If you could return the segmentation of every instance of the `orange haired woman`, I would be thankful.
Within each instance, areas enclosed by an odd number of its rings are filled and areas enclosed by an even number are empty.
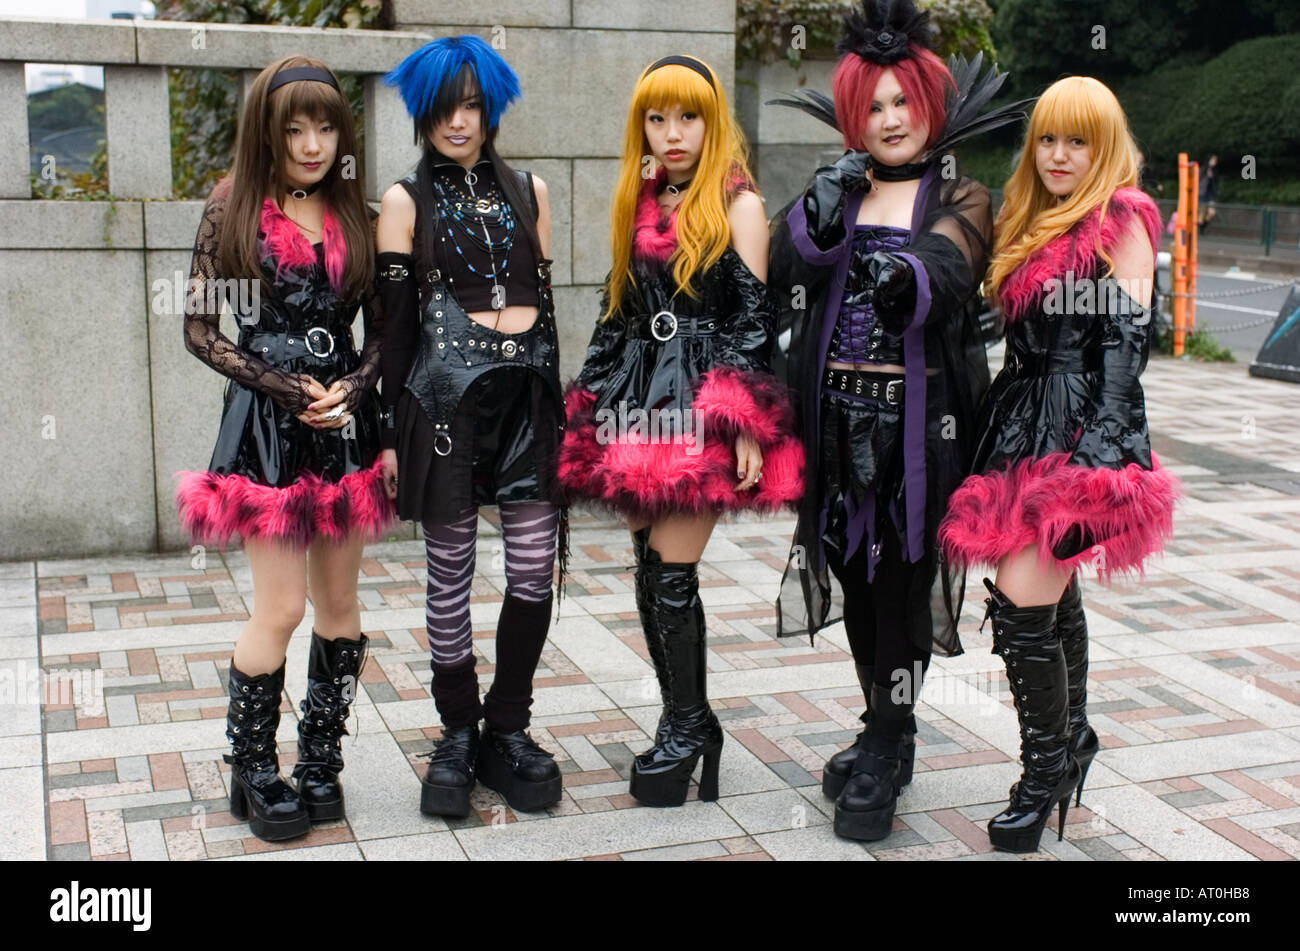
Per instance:
[[[1116,572],[1134,571],[1170,537],[1179,484],[1151,453],[1140,375],[1149,355],[1152,281],[1161,222],[1153,201],[1137,187],[1136,149],[1120,104],[1105,85],[1089,77],[1067,77],[1049,87],[1034,108],[1019,165],[1005,187],[989,282],[1009,323],[1006,359],[982,410],[973,472],[952,497],[939,538],[955,563],[996,565],[996,583],[985,580],[995,650],[1005,661],[1021,728],[1023,773],[1006,810],[988,822],[993,846],[1013,853],[1035,851],[1051,809],[1059,803],[1059,838],[1071,793],[1079,790],[1100,744],[1086,717],[1087,629],[1075,570],[1091,563],[1103,580]]]
[[[793,504],[802,494],[802,454],[783,387],[770,372],[775,316],[765,283],[768,235],[764,211],[747,166],[745,144],[714,70],[691,56],[668,56],[646,67],[638,81],[628,113],[621,172],[614,192],[610,231],[613,261],[598,322],[580,374],[565,396],[569,421],[558,472],[569,495],[626,516],[637,560],[637,603],[665,705],[653,748],[635,758],[630,793],[646,806],[682,805],[695,764],[704,757],[700,799],[715,799],[723,733],[706,697],[704,611],[698,595],[697,564],[719,514],[747,509],[773,511]],[[644,178],[642,157],[652,155],[660,167],[654,178]]]

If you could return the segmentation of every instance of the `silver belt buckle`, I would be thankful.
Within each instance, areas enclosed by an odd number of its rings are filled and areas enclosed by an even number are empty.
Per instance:
[[[897,403],[898,401],[895,395],[895,391],[894,389],[896,385],[901,385],[903,381],[899,380],[891,380],[886,387],[886,401],[892,403]]]
[[[666,342],[672,339],[676,335],[678,327],[678,321],[675,315],[670,311],[666,310],[662,310],[654,314],[650,319],[650,332],[655,339],[661,342]],[[659,330],[659,322],[661,318],[665,318],[671,322],[671,329],[666,336],[661,336]]]
[[[305,344],[309,352],[314,356],[321,358],[327,357],[333,353],[334,349],[334,340],[332,336],[325,328],[319,327],[313,327],[306,331],[303,338]],[[313,336],[317,334],[323,334],[328,342],[328,349],[323,352],[317,352]]]

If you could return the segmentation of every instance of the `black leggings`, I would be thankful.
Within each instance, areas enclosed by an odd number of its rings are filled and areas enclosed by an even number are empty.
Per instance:
[[[930,662],[931,652],[916,646],[911,633],[916,621],[909,618],[907,599],[919,567],[903,560],[895,533],[887,527],[880,535],[882,548],[872,583],[867,582],[867,547],[864,541],[846,564],[841,564],[832,549],[826,549],[828,565],[839,581],[844,595],[844,622],[855,664],[874,667],[873,682],[884,687],[891,687],[899,681],[895,671],[905,671],[909,679],[918,662],[923,676]]]

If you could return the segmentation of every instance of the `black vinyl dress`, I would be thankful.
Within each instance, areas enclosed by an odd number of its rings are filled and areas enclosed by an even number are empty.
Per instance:
[[[197,295],[188,307],[183,329],[187,348],[209,366],[231,379],[224,396],[221,424],[207,472],[181,472],[177,498],[182,524],[198,542],[225,544],[232,535],[281,540],[301,547],[319,536],[338,540],[354,530],[377,539],[391,526],[392,512],[377,465],[380,442],[377,393],[383,317],[372,284],[361,297],[338,292],[330,275],[340,276],[346,253],[341,230],[327,210],[323,243],[312,246],[269,198],[264,203],[260,230],[262,279],[255,313],[241,311],[241,293],[221,284],[219,240],[230,185],[227,179],[215,188],[205,208],[192,258],[191,289]],[[314,399],[305,389],[304,376],[311,376],[327,389],[337,380],[345,381],[350,422],[341,428],[315,429],[296,418]],[[220,302],[229,301],[241,328],[237,344],[219,332]],[[364,315],[365,347],[358,352],[350,328],[360,307]]]

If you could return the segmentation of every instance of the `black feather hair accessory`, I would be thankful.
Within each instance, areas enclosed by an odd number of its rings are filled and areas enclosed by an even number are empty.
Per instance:
[[[862,0],[861,10],[855,10],[845,17],[843,34],[836,46],[837,53],[844,54],[853,53],[871,62],[881,65],[891,65],[908,56],[910,42],[932,51],[933,26],[928,11],[918,11],[912,0]]]

